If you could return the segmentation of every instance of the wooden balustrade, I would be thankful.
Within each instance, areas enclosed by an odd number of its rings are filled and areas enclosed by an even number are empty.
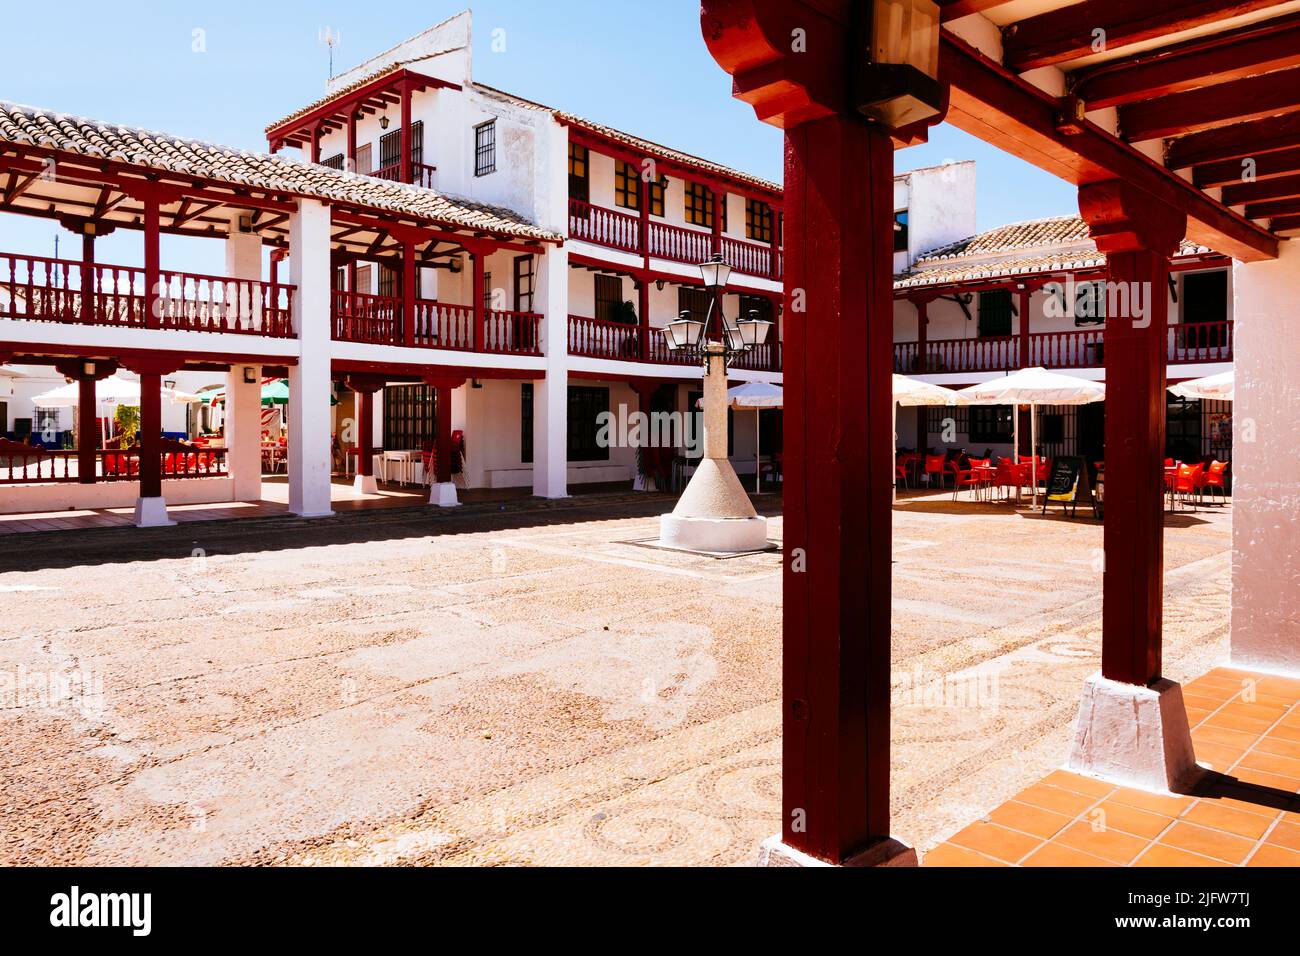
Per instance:
[[[721,240],[721,250],[725,261],[737,271],[745,274],[768,277],[772,275],[772,247],[723,236]]]
[[[412,184],[429,189],[435,189],[437,167],[421,163],[411,163],[411,170]],[[401,182],[401,163],[396,163],[375,170],[368,174],[372,177],[393,182]]]
[[[680,262],[694,264],[705,262],[711,257],[713,250],[713,238],[712,233],[651,221],[649,228],[649,255]]]
[[[75,449],[46,449],[0,439],[0,484],[60,483],[80,481],[78,469],[79,451]],[[161,473],[164,480],[226,477],[228,449],[202,447],[172,440],[163,440],[159,451]],[[126,449],[96,449],[96,482],[135,481],[139,480],[141,449],[136,446]]]
[[[445,304],[432,300],[418,299],[415,304],[415,329],[414,344],[420,347],[440,348],[458,350],[472,350],[474,346],[473,310],[470,306]]]
[[[503,310],[485,310],[484,351],[494,353],[524,355],[541,355],[540,330],[541,316],[535,313]]]
[[[569,202],[569,230],[571,238],[632,252],[639,252],[641,248],[640,217],[619,212],[571,198]]]
[[[332,294],[333,300],[334,340],[374,344],[397,345],[402,343],[401,317],[402,313],[402,300],[396,297],[375,295],[336,289]]]
[[[1010,370],[1021,366],[1016,336],[980,339],[936,340],[927,341],[925,357],[918,355],[918,342],[894,342],[894,369],[901,374]],[[1094,368],[1104,367],[1104,328],[1098,327],[1031,333],[1025,366],[1039,366],[1051,369]],[[1177,324],[1169,326],[1167,359],[1170,364],[1228,362],[1233,359],[1233,321]]]
[[[86,265],[79,261],[0,253],[0,317],[5,318],[99,326],[146,327],[145,270],[100,263],[90,268],[91,308],[85,308]],[[294,286],[250,280],[168,271],[159,274],[158,319],[161,328],[189,331],[242,333],[275,337],[294,337],[291,317]]]
[[[641,359],[640,326],[625,323],[605,321],[585,317],[570,315],[568,322],[568,346],[570,354],[588,357],[637,361]],[[662,338],[662,334],[652,330],[649,336]]]

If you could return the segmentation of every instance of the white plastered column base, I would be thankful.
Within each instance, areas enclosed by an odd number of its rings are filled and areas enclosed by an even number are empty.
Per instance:
[[[918,859],[915,850],[892,838],[888,838],[875,843],[864,852],[840,865],[846,867],[918,867]],[[783,843],[780,836],[776,835],[764,840],[760,846],[759,867],[830,867],[835,865],[816,858]]]
[[[363,475],[357,474],[354,479],[353,488],[357,494],[373,495],[378,493],[378,489],[377,480],[374,475]]]
[[[459,504],[456,485],[452,482],[434,482],[431,487],[429,504],[441,507],[457,507]]]
[[[1162,679],[1147,687],[1112,681],[1096,673],[1085,682],[1068,769],[1123,785],[1159,792],[1185,790],[1200,773],[1196,760],[1180,684]]]
[[[669,514],[661,516],[661,531],[659,543],[666,547],[686,550],[717,553],[737,553],[764,550],[767,546],[767,520],[760,516],[749,518],[718,518],[688,517]]]
[[[134,525],[142,528],[174,526],[176,522],[170,519],[168,515],[165,498],[161,497],[141,497],[136,500]]]

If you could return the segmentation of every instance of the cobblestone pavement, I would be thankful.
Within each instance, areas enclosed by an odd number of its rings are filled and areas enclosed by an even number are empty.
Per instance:
[[[312,521],[275,517],[150,530],[112,529],[30,535],[0,558],[0,732],[0,863],[747,864],[779,823],[780,568],[777,553],[716,560],[647,548],[667,499],[613,494],[555,503],[507,502],[446,512],[389,510]],[[893,801],[895,835],[925,851],[1062,763],[1082,681],[1099,662],[1100,525],[934,497],[907,500],[895,510]],[[1171,516],[1167,534],[1166,660],[1169,677],[1187,680],[1226,656],[1229,513],[1218,509]]]

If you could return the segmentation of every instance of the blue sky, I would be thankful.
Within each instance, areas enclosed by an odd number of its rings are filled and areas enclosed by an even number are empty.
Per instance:
[[[326,25],[342,35],[334,60],[337,73],[467,7],[466,0],[385,0],[381,2],[250,2],[234,0],[204,5],[146,0],[128,5],[68,0],[58,4],[11,4],[0,39],[0,98],[246,148],[265,149],[264,125],[322,95],[329,55],[317,36]],[[777,181],[781,178],[781,132],[758,122],[748,106],[730,98],[730,79],[713,63],[700,36],[697,0],[480,0],[474,3],[475,79]],[[1022,219],[1077,212],[1074,188],[949,126],[933,130],[930,143],[895,154],[899,171],[959,159],[977,160],[980,229]],[[4,248],[49,255],[57,228],[49,223],[4,215]],[[163,254],[184,257],[182,268],[220,268],[219,243],[167,238]],[[140,239],[128,230],[107,239],[101,258],[131,256]],[[505,29],[505,52],[491,50],[492,30]],[[194,52],[195,30],[201,30],[206,52]]]

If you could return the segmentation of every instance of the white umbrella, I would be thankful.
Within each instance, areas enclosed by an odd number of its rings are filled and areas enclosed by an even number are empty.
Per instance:
[[[783,389],[779,386],[761,382],[749,382],[728,389],[728,404],[734,408],[750,408],[755,411],[756,463],[755,494],[761,493],[761,473],[760,424],[761,410],[765,408],[783,408]]]
[[[1105,400],[1105,386],[1101,383],[1049,371],[1039,366],[1020,370],[962,390],[958,393],[971,405],[1031,405],[1031,462],[1036,454],[1036,405],[1082,405]],[[1013,408],[1013,426],[1014,458],[1018,463],[1018,417]],[[1037,474],[1031,481],[1034,504],[1037,497]]]
[[[893,402],[892,409],[893,433],[895,444],[897,443],[896,422],[898,405],[912,407],[925,406],[953,406],[966,403],[958,391],[898,374],[893,374],[892,381]],[[896,476],[894,478],[894,500],[896,500]]]
[[[1235,374],[1233,370],[1214,375],[1187,381],[1169,387],[1170,392],[1181,398],[1195,400],[1199,399],[1233,401],[1235,392]]]
[[[102,406],[122,405],[139,407],[140,401],[140,387],[138,382],[111,376],[96,382],[96,402]],[[35,396],[32,400],[35,406],[43,408],[69,408],[78,406],[80,402],[80,383],[72,382]],[[173,404],[187,404],[202,402],[203,398],[174,389],[160,388],[162,398]]]

